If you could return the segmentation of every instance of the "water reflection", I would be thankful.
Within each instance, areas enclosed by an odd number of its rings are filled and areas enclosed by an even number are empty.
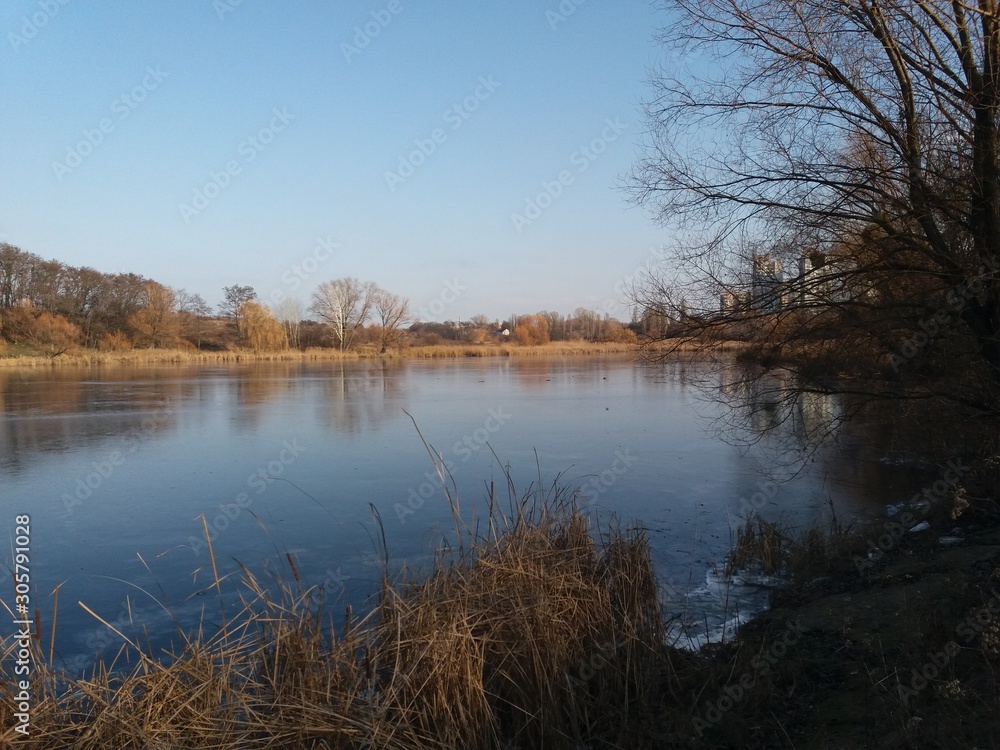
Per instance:
[[[292,402],[316,394],[317,413],[324,424],[343,434],[355,434],[366,429],[377,429],[387,418],[406,406],[405,363],[390,361],[367,361],[359,363],[261,363],[233,368],[218,367],[115,369],[56,368],[41,370],[0,370],[0,468],[13,472],[22,469],[26,463],[52,452],[72,451],[125,438],[143,428],[143,422],[155,414],[158,438],[163,439],[178,428],[175,417],[161,415],[188,410],[196,421],[203,408],[227,407],[232,430],[236,433],[261,429],[261,424],[282,401]]]
[[[397,417],[407,404],[404,382],[405,362],[389,360],[377,360],[358,363],[337,363],[330,366],[317,375],[322,388],[320,402],[322,406],[320,413],[325,424],[344,434],[358,434],[365,430],[377,430],[389,417]]]
[[[198,390],[191,381],[169,378],[151,381],[126,371],[108,374],[86,371],[55,370],[0,372],[0,468],[16,474],[34,461],[54,453],[72,452],[89,445],[100,445],[143,430],[144,421],[155,415],[158,430],[166,433],[177,427],[170,413],[176,403],[192,401],[192,390]]]
[[[291,550],[305,579],[324,578],[324,571],[342,571],[353,604],[360,605],[370,592],[366,555],[382,532],[371,527],[372,505],[381,513],[387,545],[395,560],[417,560],[453,521],[439,491],[419,492],[432,467],[404,409],[415,416],[424,435],[454,464],[464,510],[482,518],[486,483],[504,487],[503,469],[510,464],[516,491],[565,471],[566,482],[589,483],[594,502],[587,512],[612,512],[649,526],[657,564],[666,577],[697,582],[726,553],[731,523],[739,520],[742,500],[759,492],[762,479],[743,453],[705,431],[711,420],[736,413],[745,437],[769,429],[773,446],[807,444],[844,410],[839,400],[821,392],[792,396],[797,384],[781,373],[752,382],[707,363],[674,361],[659,369],[637,365],[625,358],[577,357],[447,361],[377,360],[342,362],[0,372],[0,485],[15,512],[30,513],[39,530],[35,583],[45,593],[65,579],[64,600],[81,601],[114,619],[131,587],[108,584],[114,578],[168,593],[185,622],[196,621],[201,601],[190,598],[192,572],[207,564],[189,540],[203,536],[202,515],[214,523],[217,559],[259,566],[265,555],[280,561]],[[842,445],[823,470],[807,472],[768,495],[764,513],[808,525],[833,499],[842,517],[909,495],[883,466],[862,461]],[[60,611],[68,634],[93,632],[94,624]],[[66,635],[65,652],[88,648],[86,641]],[[137,557],[155,562],[155,583]],[[128,455],[108,472],[112,450]],[[275,464],[292,445],[296,460]],[[489,423],[490,409],[504,417]]]

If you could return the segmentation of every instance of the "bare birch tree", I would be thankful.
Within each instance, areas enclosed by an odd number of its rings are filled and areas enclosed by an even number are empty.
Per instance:
[[[323,282],[314,293],[310,310],[331,328],[336,343],[340,350],[344,351],[350,348],[357,331],[370,317],[373,300],[377,287],[373,282],[364,282],[352,277]]]

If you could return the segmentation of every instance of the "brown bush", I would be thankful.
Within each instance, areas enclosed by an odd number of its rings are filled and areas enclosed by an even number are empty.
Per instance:
[[[77,346],[81,339],[81,331],[78,327],[60,315],[42,311],[33,321],[28,336],[28,343],[49,355],[55,357]]]
[[[98,343],[98,348],[102,351],[108,351],[112,352],[127,351],[133,349],[133,343],[125,333],[121,331],[113,331],[103,336]]]
[[[30,306],[19,305],[11,308],[3,309],[1,318],[3,327],[3,335],[6,340],[17,343],[27,343],[30,337],[38,311]]]
[[[605,322],[601,337],[601,342],[616,343],[636,343],[637,339],[636,333],[631,329],[617,321],[610,320]]]
[[[548,343],[550,339],[548,322],[545,317],[538,315],[530,315],[520,318],[515,329],[512,334],[512,338],[518,343],[522,345],[539,345]]]
[[[288,338],[284,328],[278,320],[263,306],[253,301],[249,301],[244,303],[240,309],[239,322],[239,332],[242,345],[255,351],[281,351],[289,348]]]
[[[134,339],[137,345],[152,348],[171,348],[178,344],[181,332],[180,317],[176,310],[174,292],[154,282],[147,282],[145,306],[128,318],[128,323],[134,332]]]

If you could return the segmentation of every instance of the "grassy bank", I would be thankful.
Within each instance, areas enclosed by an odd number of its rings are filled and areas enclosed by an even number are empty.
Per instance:
[[[691,708],[699,748],[1000,748],[1000,724],[995,720],[1000,696],[1000,504],[1000,461],[975,462],[960,483],[942,491],[938,482],[894,516],[870,524],[794,534],[759,519],[751,519],[736,535],[730,568],[782,575],[788,584],[772,593],[771,610],[742,628],[736,641],[709,649],[707,686]]]
[[[522,357],[609,354],[616,353],[630,353],[636,350],[635,345],[570,341],[537,346],[499,345],[440,345],[391,349],[384,353],[373,347],[361,347],[345,352],[333,349],[290,350],[274,352],[262,352],[238,349],[221,351],[209,351],[162,349],[139,349],[117,352],[77,349],[55,357],[43,356],[26,352],[0,357],[0,367],[35,367],[113,365],[203,364],[216,364],[279,361],[283,362],[344,361],[379,358],[413,358]]]
[[[246,607],[219,631],[187,634],[186,646],[167,661],[135,644],[123,644],[138,666],[121,676],[102,663],[84,678],[62,676],[46,654],[47,633],[30,641],[36,664],[32,686],[31,728],[27,738],[15,732],[13,659],[9,642],[3,660],[0,745],[28,748],[361,748],[654,747],[670,733],[653,720],[676,686],[675,672],[692,670],[698,658],[666,647],[648,545],[642,532],[613,528],[596,538],[586,519],[558,498],[550,503],[515,503],[510,513],[492,512],[482,535],[463,532],[461,545],[439,555],[430,575],[383,580],[374,612],[358,622],[316,609],[314,592],[303,590],[290,559],[290,585],[263,584],[244,569],[240,588]]]
[[[716,342],[710,345],[688,344],[676,347],[664,343],[642,348],[634,344],[578,341],[561,341],[535,346],[521,346],[514,344],[444,344],[390,349],[383,353],[373,347],[361,347],[345,352],[333,349],[290,350],[274,352],[263,352],[239,349],[220,351],[201,351],[190,349],[138,349],[116,352],[105,352],[87,349],[77,349],[53,357],[40,355],[25,349],[11,350],[4,356],[0,356],[0,368],[21,368],[91,366],[124,366],[190,364],[220,364],[258,362],[294,362],[353,361],[367,359],[438,359],[461,358],[569,356],[652,353],[670,350],[695,353],[723,351],[738,351],[742,345],[737,342]]]
[[[1000,512],[980,489],[954,488],[914,513],[931,527],[925,532],[898,533],[890,521],[848,531],[839,527],[798,536],[755,518],[736,533],[728,569],[783,576],[791,585],[775,592],[772,610],[742,628],[737,639],[693,654],[670,646],[645,533],[615,526],[596,531],[565,496],[524,498],[502,513],[493,505],[474,533],[465,527],[453,505],[459,542],[441,551],[428,575],[384,575],[373,612],[359,619],[323,610],[289,558],[288,582],[260,581],[241,567],[242,613],[217,626],[178,635],[183,647],[167,656],[122,638],[122,652],[136,665],[125,673],[101,662],[83,678],[61,674],[48,646],[51,633],[36,632],[29,643],[34,663],[30,735],[16,733],[14,641],[4,640],[0,674],[0,746],[31,748],[286,748],[469,748],[487,750],[515,748],[980,748],[1000,746],[1000,728],[996,721],[1000,667]],[[217,572],[204,594],[235,585]],[[986,467],[984,474],[996,485],[1000,471]],[[941,544],[942,532],[960,541]]]

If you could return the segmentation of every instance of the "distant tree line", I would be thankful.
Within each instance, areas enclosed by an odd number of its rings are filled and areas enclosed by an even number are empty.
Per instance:
[[[478,315],[467,321],[419,322],[411,315],[408,300],[371,282],[348,277],[322,282],[314,293],[307,309],[300,300],[285,299],[271,309],[260,303],[252,286],[236,284],[223,288],[219,308],[215,312],[199,294],[174,289],[134,273],[109,274],[45,259],[8,244],[0,244],[0,351],[13,343],[54,357],[79,346],[117,352],[134,348],[226,349],[238,347],[261,351],[317,347],[348,349],[364,347],[382,352],[395,347],[444,343],[537,345],[564,340],[631,342],[645,330],[642,319],[627,325],[605,315],[579,307],[571,316],[545,311],[530,315],[513,315],[505,321]]]

